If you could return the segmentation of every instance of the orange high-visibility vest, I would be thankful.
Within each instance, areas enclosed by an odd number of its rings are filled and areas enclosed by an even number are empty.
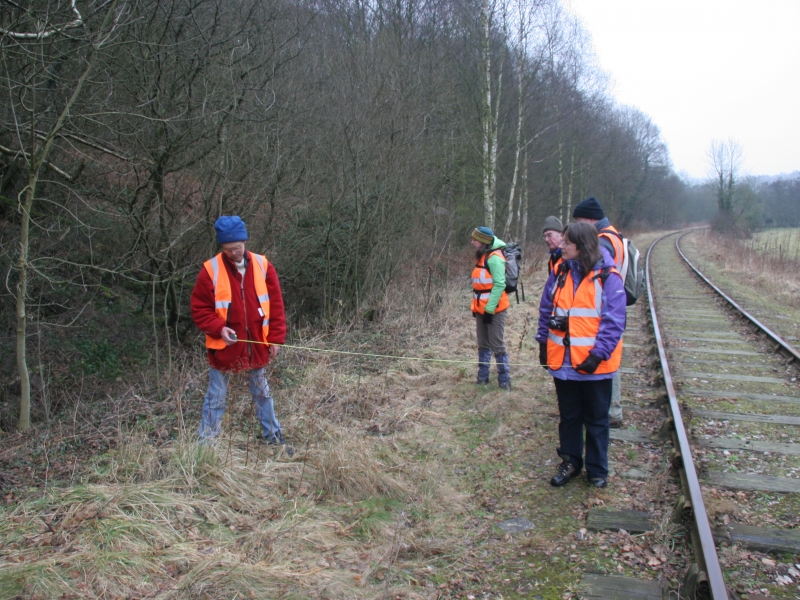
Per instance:
[[[599,270],[593,270],[588,276],[584,277],[575,291],[571,272],[567,273],[563,287],[554,289],[553,312],[555,316],[568,316],[568,332],[549,329],[547,345],[547,362],[555,371],[563,365],[566,352],[565,347],[569,344],[571,364],[574,368],[587,359],[590,351],[596,345],[596,336],[600,328],[603,285]],[[621,362],[623,343],[621,338],[608,360],[602,360],[594,374],[612,373],[618,370]],[[611,268],[608,275],[619,274],[616,269]]]
[[[601,230],[598,234],[600,237],[604,237],[611,242],[615,252],[614,260],[616,268],[620,270],[623,264],[625,249],[622,242],[622,236],[614,227],[609,225],[609,226]]]
[[[505,263],[505,258],[501,250],[498,249],[493,251],[483,254],[474,268],[472,274],[473,296],[471,307],[472,312],[483,314],[488,303],[494,283],[489,269],[486,263],[489,257],[497,254]],[[504,289],[495,309],[495,314],[507,309],[510,304],[507,294]]]
[[[554,262],[551,254],[547,262],[548,270],[548,275],[555,272],[557,273],[559,268],[563,261],[563,259],[560,255]]]
[[[214,289],[215,305],[215,311],[218,316],[225,321],[227,327],[228,310],[232,300],[232,292],[229,275],[223,261],[222,252],[204,263],[204,267],[212,281]],[[266,284],[266,276],[269,263],[264,256],[249,252],[247,253],[252,257],[254,284],[262,315],[263,342],[268,340],[270,308],[269,296]],[[220,350],[227,346],[224,340],[206,335],[206,348]]]

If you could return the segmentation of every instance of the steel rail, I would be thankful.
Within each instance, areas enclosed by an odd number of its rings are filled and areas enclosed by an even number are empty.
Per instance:
[[[684,254],[681,249],[679,243],[684,236],[692,231],[684,233],[677,238],[675,244],[678,252],[683,260],[691,269],[698,276],[732,307],[768,336],[774,342],[781,348],[791,355],[791,360],[797,361],[797,363],[800,367],[800,352],[758,320],[727,295],[694,266]]]
[[[687,482],[689,497],[692,504],[694,522],[700,542],[700,549],[712,600],[729,600],[711,529],[691,451],[690,445],[683,421],[658,323],[651,279],[650,259],[652,250],[658,242],[673,234],[669,234],[656,239],[648,249],[646,257],[646,275],[648,298],[651,318],[672,416],[684,473]]]

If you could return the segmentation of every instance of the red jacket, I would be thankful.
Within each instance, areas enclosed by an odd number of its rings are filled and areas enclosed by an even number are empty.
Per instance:
[[[239,339],[263,341],[262,321],[258,311],[260,307],[253,282],[253,259],[247,251],[247,268],[244,277],[244,301],[241,294],[242,277],[239,272],[227,257],[223,255],[223,260],[229,276],[233,293],[228,313],[228,322],[223,321],[216,313],[213,283],[206,270],[201,269],[191,296],[191,313],[196,326],[203,332],[215,338],[221,338],[221,329],[226,326],[233,328]],[[208,361],[211,366],[222,371],[237,371],[262,368],[269,363],[268,345],[239,342],[220,350],[208,350]],[[270,305],[268,342],[283,345],[286,337],[286,323],[283,299],[277,273],[273,265],[269,262],[266,281]],[[246,307],[247,323],[244,322],[245,309]]]

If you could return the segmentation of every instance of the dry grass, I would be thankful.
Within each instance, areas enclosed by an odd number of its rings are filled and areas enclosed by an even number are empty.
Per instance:
[[[315,482],[315,488],[319,493],[336,500],[348,502],[362,501],[378,495],[396,499],[404,499],[409,492],[408,485],[393,477],[391,473],[395,469],[375,457],[371,440],[359,439],[345,441],[334,441],[321,450],[317,463],[317,472]]]
[[[800,260],[790,252],[784,253],[774,247],[775,241],[768,241],[766,246],[762,246],[758,241],[746,242],[717,235],[705,234],[703,240],[705,256],[713,259],[724,272],[742,278],[749,286],[760,289],[762,294],[793,308],[800,308]]]
[[[795,263],[796,267],[800,262],[800,229],[794,229],[785,228],[781,229],[771,229],[754,234],[752,239],[745,244],[748,248],[762,255],[764,255],[776,260],[780,263],[785,261]]]
[[[180,438],[172,442],[147,427],[116,431],[116,447],[79,468],[72,485],[50,486],[0,509],[0,598],[396,598],[429,598],[414,573],[428,560],[462,551],[444,531],[453,515],[464,514],[467,497],[453,486],[452,473],[431,455],[452,452],[453,438],[439,409],[453,384],[472,376],[472,366],[364,358],[286,349],[282,355],[283,368],[297,383],[290,388],[273,385],[278,413],[297,453],[293,459],[254,442],[249,393],[241,381],[232,381],[224,432],[215,447],[197,445],[192,434],[204,380],[202,365],[185,365],[191,372],[177,373],[167,393],[179,415]],[[426,317],[407,307],[420,299],[407,284],[403,294],[387,296],[382,322],[300,337],[294,345],[384,354],[472,359],[474,341],[464,324],[463,295],[457,287],[440,287]]]
[[[594,493],[579,481],[566,490],[554,490],[548,483],[557,440],[553,384],[536,362],[533,337],[544,270],[526,263],[527,302],[510,310],[506,330],[515,388],[509,395],[493,385],[475,389],[476,342],[468,309],[469,283],[465,275],[457,283],[426,288],[412,281],[398,282],[399,293],[389,293],[381,304],[379,321],[360,321],[338,329],[298,331],[291,344],[310,348],[461,361],[444,363],[322,353],[286,347],[270,375],[278,415],[295,453],[293,459],[256,443],[249,391],[241,377],[232,379],[224,434],[214,448],[198,446],[193,440],[206,380],[204,366],[189,360],[162,391],[178,417],[168,424],[144,419],[140,428],[115,430],[116,447],[76,470],[73,484],[33,491],[0,509],[0,598],[232,598],[407,599],[516,597],[517,579],[548,598],[559,597],[579,577],[579,565],[554,561],[555,555],[574,543],[584,506],[593,506]],[[535,532],[514,539],[495,527],[500,520],[524,515],[537,522]],[[120,406],[151,407],[142,391],[118,400]],[[589,539],[574,552],[586,552],[591,566],[604,557]],[[648,494],[658,494],[656,482],[629,501],[646,505]],[[667,540],[673,531],[665,520],[657,539]]]

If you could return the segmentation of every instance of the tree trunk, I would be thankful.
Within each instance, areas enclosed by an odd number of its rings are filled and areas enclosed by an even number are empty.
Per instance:
[[[28,265],[30,214],[32,208],[38,176],[37,171],[31,170],[29,174],[24,206],[22,211],[20,233],[20,252],[18,262],[19,279],[16,298],[16,319],[17,323],[16,334],[17,367],[20,380],[20,408],[18,424],[18,430],[25,431],[30,427],[31,390],[30,383],[30,376],[27,365],[26,329],[27,329],[26,301],[28,277]]]
[[[526,145],[524,153],[524,166],[522,170],[522,195],[520,205],[521,219],[519,219],[520,225],[520,243],[524,249],[526,247],[528,236],[528,213],[529,199],[528,176],[528,146]]]
[[[491,82],[491,64],[489,0],[483,0],[481,17],[482,23],[482,56],[484,63],[484,84],[482,113],[481,117],[483,122],[482,132],[483,136],[483,194],[485,226],[493,229],[494,209],[494,200],[493,196],[494,186],[492,178],[493,173],[491,165],[492,143],[492,105]]]
[[[514,212],[514,197],[520,169],[520,159],[522,152],[522,135],[524,115],[524,109],[525,101],[524,97],[523,66],[523,59],[521,49],[517,64],[518,90],[518,115],[515,145],[515,158],[514,169],[508,199],[508,209],[505,228],[504,235],[508,236],[511,229]],[[520,47],[525,39],[520,33]]]
[[[557,149],[558,156],[557,165],[557,174],[559,194],[558,195],[558,203],[557,205],[559,217],[563,219],[565,202],[563,158],[563,144],[560,133],[560,126],[557,126],[557,133],[558,138]]]
[[[573,187],[575,175],[575,142],[573,141],[571,153],[569,180],[566,209],[562,216],[562,222],[568,222],[571,215],[573,196]]]
[[[26,330],[27,321],[26,308],[26,300],[28,280],[28,260],[30,241],[30,217],[40,170],[47,162],[49,153],[57,135],[61,130],[94,66],[99,49],[105,40],[101,38],[92,45],[87,65],[77,82],[74,89],[37,152],[35,145],[36,136],[34,131],[37,115],[34,111],[31,115],[31,146],[28,167],[28,179],[24,205],[21,217],[20,234],[20,257],[18,261],[19,279],[16,300],[16,314],[17,326],[16,335],[17,367],[21,386],[18,428],[21,432],[30,428],[30,377],[27,365]],[[106,34],[112,18],[116,16],[116,0],[108,9],[100,32],[101,36]],[[35,106],[33,100],[30,105]]]

